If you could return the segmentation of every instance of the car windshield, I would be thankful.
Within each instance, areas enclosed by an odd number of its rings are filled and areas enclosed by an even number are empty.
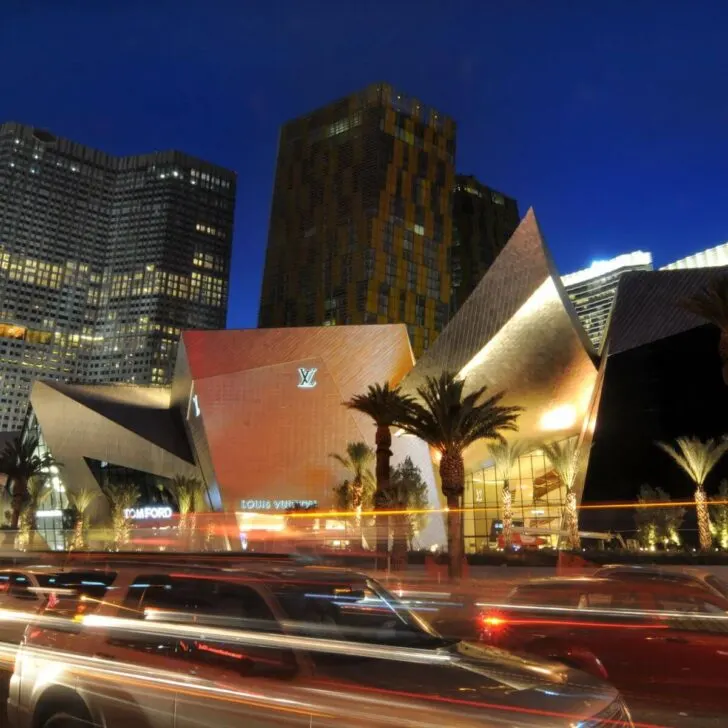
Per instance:
[[[369,643],[426,646],[441,646],[452,642],[441,637],[428,623],[412,612],[394,596],[373,580],[363,577],[360,581],[334,582],[315,581],[304,583],[282,583],[273,590],[290,621],[287,626],[297,633],[310,636],[337,638]]]

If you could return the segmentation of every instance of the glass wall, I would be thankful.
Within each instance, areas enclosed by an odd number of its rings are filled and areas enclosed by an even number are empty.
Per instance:
[[[66,494],[66,489],[58,466],[50,466],[44,473],[42,490],[38,499],[38,505],[36,513],[36,529],[51,550],[65,550],[65,531],[73,527],[73,517]],[[43,457],[50,453],[49,449],[38,424],[35,414],[31,411],[22,437],[34,437],[38,438],[37,457]]]
[[[513,545],[517,547],[557,547],[565,497],[565,490],[540,449],[535,449],[519,458],[512,471],[510,478],[514,532]],[[497,472],[494,466],[484,463],[486,467],[466,473],[464,500],[464,532],[466,553],[474,553],[503,547],[499,538],[502,528],[502,497],[503,475]]]

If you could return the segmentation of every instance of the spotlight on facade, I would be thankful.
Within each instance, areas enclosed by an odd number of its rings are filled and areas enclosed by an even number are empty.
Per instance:
[[[552,409],[546,412],[541,418],[539,423],[542,430],[553,431],[557,431],[567,429],[571,427],[575,424],[577,417],[576,408],[571,405],[564,405]]]

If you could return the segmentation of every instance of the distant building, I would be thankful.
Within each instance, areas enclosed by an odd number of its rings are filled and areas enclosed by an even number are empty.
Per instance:
[[[406,323],[415,354],[420,355],[443,329],[448,318],[451,284],[447,261],[452,241],[452,215],[451,194],[454,186],[455,124],[450,118],[385,84],[376,84],[285,124],[281,129],[258,325],[263,328],[353,324]]]
[[[702,268],[728,266],[728,241],[726,243],[701,251],[692,255],[673,262],[660,268],[660,270],[672,270]]]
[[[588,335],[597,350],[599,349],[604,335],[620,277],[627,271],[640,270],[652,270],[652,257],[650,252],[637,251],[632,253],[621,255],[609,260],[595,262],[588,268],[563,276],[562,282]]]
[[[518,226],[520,219],[516,200],[480,183],[475,177],[460,175],[456,177],[453,202],[452,295],[450,312],[455,313],[471,293],[504,247]]]
[[[182,328],[219,328],[225,326],[236,178],[232,172],[178,152],[170,151],[130,157],[115,157],[28,126],[10,123],[0,125],[0,430],[15,430],[23,423],[32,378],[91,383],[169,384]]]

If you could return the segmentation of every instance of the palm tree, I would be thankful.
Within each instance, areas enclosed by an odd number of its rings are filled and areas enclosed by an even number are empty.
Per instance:
[[[578,525],[578,511],[576,494],[574,488],[577,471],[578,439],[574,437],[564,441],[541,445],[542,450],[562,485],[566,489],[564,516],[564,524],[567,535],[567,548],[574,550],[580,548],[580,539]]]
[[[16,540],[16,547],[18,550],[25,551],[32,545],[32,538],[35,534],[36,522],[36,514],[39,505],[46,495],[44,491],[45,479],[41,477],[35,476],[30,478],[27,484],[27,497],[21,511],[19,522],[19,529]]]
[[[347,443],[345,456],[333,453],[329,455],[352,473],[352,479],[349,483],[351,506],[355,513],[355,519],[356,525],[363,540],[363,534],[361,530],[361,514],[365,488],[374,484],[374,476],[370,468],[371,464],[375,457],[373,450],[364,442],[359,441]]]
[[[0,472],[5,473],[7,477],[7,483],[6,487],[11,497],[11,529],[15,530],[18,528],[21,512],[28,495],[28,482],[35,477],[45,478],[51,467],[60,465],[49,452],[42,455],[37,454],[39,439],[35,435],[24,438],[18,437],[6,444],[0,455]]]
[[[720,275],[712,278],[703,289],[682,301],[683,308],[713,324],[720,329],[719,346],[718,350],[722,365],[722,372],[724,383],[728,384],[728,275]]]
[[[98,490],[84,487],[77,491],[73,492],[67,492],[67,499],[76,512],[76,519],[74,527],[74,531],[70,546],[71,550],[81,550],[86,548],[89,522],[89,516],[88,512],[92,503],[98,496]]]
[[[525,443],[521,442],[513,443],[507,441],[493,443],[489,448],[495,471],[496,476],[502,480],[503,528],[504,549],[510,549],[512,545],[512,527],[513,523],[512,500],[512,492],[510,488],[510,479],[512,470],[526,449]]]
[[[710,550],[712,543],[710,520],[704,483],[711,471],[728,450],[728,441],[709,439],[704,442],[696,437],[678,437],[675,442],[675,446],[661,442],[656,443],[664,451],[680,466],[695,484],[695,492],[694,497],[697,515],[699,539],[701,550]]]
[[[425,441],[441,455],[439,468],[443,493],[446,499],[448,508],[448,534],[449,574],[452,579],[461,577],[464,552],[463,521],[461,506],[465,478],[463,452],[468,446],[481,439],[504,441],[502,432],[506,430],[517,431],[516,419],[523,408],[512,406],[504,406],[500,404],[503,392],[486,398],[487,387],[483,386],[468,394],[464,393],[465,381],[451,372],[444,372],[439,378],[428,377],[424,386],[417,389],[419,397],[424,404],[413,402],[409,404],[402,425],[405,430]]]
[[[178,475],[173,476],[170,486],[176,500],[180,519],[178,530],[180,534],[187,534],[188,549],[192,551],[195,542],[197,525],[196,514],[206,511],[206,486],[199,478],[192,476]]]
[[[129,542],[131,531],[131,520],[127,515],[126,511],[136,505],[141,495],[138,486],[134,484],[108,484],[101,489],[109,503],[111,513],[114,536],[114,546],[117,551]]]
[[[375,468],[376,486],[374,502],[375,510],[382,510],[386,508],[386,494],[389,487],[390,477],[391,439],[391,427],[400,423],[407,413],[407,409],[413,402],[412,398],[402,393],[399,387],[390,388],[389,383],[385,381],[384,385],[377,384],[369,386],[365,394],[353,396],[349,401],[344,403],[346,407],[364,413],[372,418],[376,426],[375,442],[376,446],[376,464]],[[377,553],[386,559],[388,548],[388,529],[387,518],[379,517],[378,524]]]

